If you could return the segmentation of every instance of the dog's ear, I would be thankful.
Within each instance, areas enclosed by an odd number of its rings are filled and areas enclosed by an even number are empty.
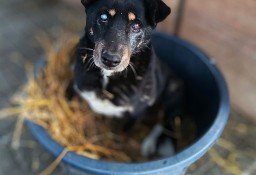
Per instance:
[[[96,0],[81,0],[81,2],[84,6],[85,7],[86,7],[94,1]]]
[[[162,0],[157,0],[157,7],[155,17],[156,23],[163,21],[171,12],[171,8],[166,5]]]
[[[157,24],[158,23],[164,20],[171,12],[171,8],[166,5],[162,0],[143,0],[145,1],[147,17],[149,19],[150,25],[154,26],[154,28]]]

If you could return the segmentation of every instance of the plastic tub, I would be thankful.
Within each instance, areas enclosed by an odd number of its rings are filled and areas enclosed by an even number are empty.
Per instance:
[[[214,144],[220,136],[226,124],[229,114],[230,107],[227,87],[222,75],[213,62],[209,58],[209,57],[196,47],[187,42],[176,37],[165,35],[166,34],[155,33],[152,37],[153,44],[155,51],[159,58],[168,64],[175,73],[184,80],[187,96],[187,101],[189,105],[189,111],[192,115],[197,127],[198,137],[196,141],[182,151],[170,157],[158,160],[141,163],[116,163],[104,161],[94,160],[73,153],[69,153],[64,157],[63,161],[69,169],[71,174],[77,175],[84,174],[107,175],[171,175],[181,175],[185,173],[187,168],[204,155]],[[55,156],[58,156],[63,151],[63,147],[57,143],[48,135],[46,131],[39,126],[31,122],[28,122],[28,126],[35,137],[45,148]]]

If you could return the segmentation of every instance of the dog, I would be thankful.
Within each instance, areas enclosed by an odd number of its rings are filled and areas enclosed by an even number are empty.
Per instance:
[[[79,43],[77,49],[77,53],[74,65],[74,80],[73,85],[76,92],[87,101],[91,109],[97,113],[110,118],[128,119],[128,128],[131,128],[136,122],[141,120],[147,116],[158,103],[166,96],[165,89],[176,88],[169,84],[170,76],[170,72],[161,61],[157,58],[151,45],[151,35],[158,23],[164,20],[170,14],[171,10],[162,0],[80,0],[85,7],[86,17],[86,23],[85,32]],[[163,132],[163,128],[162,124],[156,124],[149,135],[142,144],[141,151],[143,155],[149,156],[155,153],[158,145],[157,141]],[[173,100],[169,100],[168,104],[173,103]]]

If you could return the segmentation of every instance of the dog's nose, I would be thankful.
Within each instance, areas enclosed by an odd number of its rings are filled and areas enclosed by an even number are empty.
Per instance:
[[[102,63],[109,67],[114,67],[118,66],[121,62],[121,57],[119,55],[107,52],[103,52],[102,55]]]

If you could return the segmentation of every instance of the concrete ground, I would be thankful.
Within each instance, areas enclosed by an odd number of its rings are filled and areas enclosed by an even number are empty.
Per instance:
[[[0,109],[9,106],[9,100],[12,96],[26,81],[26,76],[25,65],[28,63],[35,63],[43,53],[40,45],[35,38],[38,35],[43,32],[53,40],[59,36],[62,32],[70,32],[80,34],[86,21],[83,14],[83,9],[75,9],[60,2],[47,0],[39,0],[35,1],[31,0],[22,1],[16,0],[10,0],[8,1],[0,1],[0,59]],[[237,114],[233,108],[229,123],[219,143],[206,155],[195,164],[190,167],[189,174],[196,175],[228,175],[233,174],[256,175],[256,130],[255,123],[242,114]],[[0,154],[1,158],[0,167],[0,175],[30,175],[38,174],[55,159],[47,152],[34,140],[29,131],[25,127],[22,136],[21,147],[17,149],[13,149],[10,144],[16,120],[13,118],[0,121]],[[53,175],[64,175],[68,172],[63,164],[54,171]]]

